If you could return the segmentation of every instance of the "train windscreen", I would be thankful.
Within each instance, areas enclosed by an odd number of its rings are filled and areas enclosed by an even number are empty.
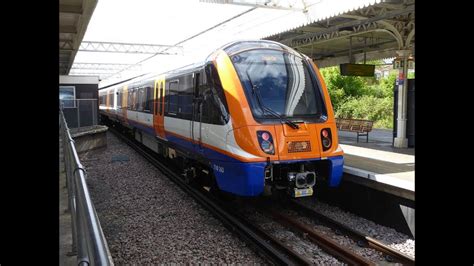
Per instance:
[[[237,71],[245,91],[248,100],[255,118],[274,118],[276,112],[280,117],[291,118],[319,118],[325,111],[324,105],[318,84],[311,75],[315,75],[310,70],[307,62],[297,54],[289,53],[285,51],[269,49],[255,49],[245,51],[232,55],[231,59]]]

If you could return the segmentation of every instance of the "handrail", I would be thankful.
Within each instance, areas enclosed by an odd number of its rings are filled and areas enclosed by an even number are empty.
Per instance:
[[[66,170],[66,183],[68,190],[69,206],[69,210],[71,214],[73,243],[73,252],[77,250],[77,264],[81,266],[96,265],[114,265],[110,252],[92,201],[90,197],[86,181],[87,174],[80,161],[63,112],[60,107],[60,125],[63,142],[64,161]]]

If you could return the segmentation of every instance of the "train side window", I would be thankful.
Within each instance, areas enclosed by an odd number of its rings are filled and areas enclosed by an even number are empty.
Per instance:
[[[122,94],[123,96],[122,90],[118,90],[117,93],[117,108],[120,109],[122,108]]]
[[[178,109],[178,84],[179,84],[178,80],[173,81],[169,82],[168,89],[168,94],[167,98],[168,104],[168,114],[175,116],[177,115]]]
[[[155,94],[153,92],[153,88],[154,90],[153,86],[149,86],[151,87],[148,87],[149,99],[148,97],[150,112],[153,113],[154,113],[156,106],[154,104],[155,99],[156,101],[155,97]]]
[[[164,101],[164,105],[165,105],[164,107],[165,115],[168,114],[168,110],[169,104],[168,105],[169,97],[169,83],[168,80],[165,84],[165,88],[163,88],[167,90],[167,91]]]
[[[192,119],[192,110],[193,88],[193,79],[192,74],[188,74],[181,77],[180,78],[178,96],[178,111],[177,113],[178,117],[183,119],[190,120]]]
[[[144,111],[152,113],[153,111],[153,88],[149,86],[146,86],[144,94],[145,94]]]
[[[207,80],[206,84],[203,88],[202,122],[211,124],[222,125],[226,124],[229,120],[228,109],[224,93],[216,68],[213,64],[207,65],[205,70],[206,72]]]
[[[105,95],[103,95],[99,97],[99,104],[100,106],[104,106],[105,104]]]
[[[133,103],[132,106],[132,110],[136,111],[138,107],[138,98],[137,89],[134,89],[132,95],[132,99]]]
[[[128,98],[127,107],[130,111],[132,109],[133,101],[133,95],[132,97],[133,92],[132,89],[129,89],[128,92]]]
[[[226,123],[225,122],[222,118],[221,112],[219,108],[218,109],[217,104],[214,99],[215,98],[211,89],[209,86],[206,86],[203,91],[202,115],[202,122],[204,123],[220,125],[224,125]]]
[[[113,107],[113,98],[112,96],[113,92],[110,92],[109,94],[108,92],[107,99],[108,97],[107,101],[108,105],[106,106],[111,107]]]
[[[139,111],[143,111],[144,106],[145,96],[144,89],[146,88],[140,88],[138,89],[138,93],[137,110]]]

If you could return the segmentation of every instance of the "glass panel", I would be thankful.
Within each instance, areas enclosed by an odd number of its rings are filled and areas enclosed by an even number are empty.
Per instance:
[[[59,89],[59,94],[60,104],[62,104],[64,108],[74,108],[75,106],[75,87],[73,86],[60,86]]]
[[[262,112],[262,104],[283,116],[289,118],[314,116],[322,113],[323,107],[322,99],[317,84],[313,83],[307,63],[298,55],[281,51],[261,49],[242,52],[231,57],[246,92],[246,95],[252,108],[253,116],[261,118],[267,118],[271,117],[268,113]],[[257,93],[260,95],[260,104]]]
[[[168,108],[168,112],[174,114],[176,114],[178,110],[178,82],[170,82],[169,85],[169,92],[168,99],[169,97]]]

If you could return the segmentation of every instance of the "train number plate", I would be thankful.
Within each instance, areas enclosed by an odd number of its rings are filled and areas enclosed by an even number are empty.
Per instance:
[[[300,197],[311,196],[313,195],[313,189],[311,186],[310,188],[302,189],[294,188],[293,194],[292,196],[296,198]]]

